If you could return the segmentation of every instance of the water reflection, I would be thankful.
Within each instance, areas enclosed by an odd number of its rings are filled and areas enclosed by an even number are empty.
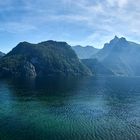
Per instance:
[[[27,81],[21,80],[6,80],[0,81],[0,139],[12,140],[27,139],[47,140],[45,139],[54,140],[52,139],[61,140],[72,140],[70,139],[79,140],[88,140],[92,139],[99,140],[101,139],[106,140],[106,139],[117,140],[136,140],[140,139],[140,107],[140,86],[138,83],[140,82],[140,78],[133,78],[111,77],[93,77],[91,78],[81,78],[77,79],[71,78],[59,78],[43,80],[41,79]]]

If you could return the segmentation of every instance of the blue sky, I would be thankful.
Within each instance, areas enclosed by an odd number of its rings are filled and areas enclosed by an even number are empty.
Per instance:
[[[53,39],[51,40],[65,41],[72,45],[78,45],[76,44],[85,45],[92,45],[98,48],[102,48],[105,42],[107,42],[111,39],[116,35],[120,37],[123,36],[130,40],[140,42],[140,0],[135,1],[133,0],[4,0],[0,0],[0,50],[6,52],[7,52],[15,46],[22,41],[28,41],[34,43],[38,42]]]

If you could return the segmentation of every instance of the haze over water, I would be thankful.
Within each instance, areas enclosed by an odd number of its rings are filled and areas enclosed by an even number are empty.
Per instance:
[[[35,81],[25,82],[2,80],[0,82],[0,139],[3,140],[48,140],[46,139],[53,140],[94,140],[140,140],[140,84],[140,78],[109,77],[91,77],[93,78],[75,79],[62,79],[42,81]]]

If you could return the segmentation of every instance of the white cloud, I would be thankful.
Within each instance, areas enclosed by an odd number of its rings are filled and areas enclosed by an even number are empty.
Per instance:
[[[84,1],[84,0],[79,4],[79,1],[74,2],[73,4],[77,5],[76,6],[81,8],[81,14],[80,12],[81,19],[87,26],[91,26],[90,27],[93,32],[85,39],[86,42],[90,42],[92,41],[99,45],[102,46],[101,43],[97,43],[95,42],[99,41],[101,37],[103,39],[99,42],[102,42],[106,40],[104,39],[110,38],[110,39],[115,35],[121,36],[125,36],[131,39],[131,38],[135,40],[140,42],[140,40],[137,40],[137,38],[140,38],[140,13],[140,1],[135,2],[131,0],[107,0],[103,2],[99,1],[95,3],[88,0]],[[72,22],[75,22],[75,20],[73,19],[74,21]]]
[[[117,6],[121,8],[125,7],[128,3],[130,1],[128,0],[107,0],[107,2],[110,6],[114,7]]]
[[[128,0],[118,0],[118,3],[119,7],[123,7],[127,5],[128,4]]]
[[[16,33],[32,31],[32,30],[41,29],[39,28],[45,26],[48,24],[60,22],[65,23],[69,23],[73,26],[78,25],[80,29],[81,27],[90,29],[90,33],[86,36],[88,37],[82,39],[81,44],[85,42],[90,44],[92,43],[99,47],[103,46],[103,44],[107,39],[111,39],[114,35],[123,36],[134,39],[140,38],[140,0],[136,2],[132,0],[95,0],[97,1],[91,0],[45,0],[35,0],[37,1],[32,0],[24,1],[26,0],[21,0],[22,4],[18,10],[24,10],[25,14],[18,18],[13,17],[12,21],[8,19],[7,15],[4,15],[4,13],[0,13],[3,17],[5,19],[4,23],[0,21],[0,30],[3,30]],[[11,13],[15,11],[18,7],[14,7],[16,0],[7,0],[3,1],[0,1],[0,12],[6,9],[11,10]],[[71,42],[75,42],[72,39]]]

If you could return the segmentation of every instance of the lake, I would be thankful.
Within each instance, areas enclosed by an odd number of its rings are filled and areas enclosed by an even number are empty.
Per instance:
[[[140,78],[109,77],[93,77],[89,78],[81,78],[77,79],[71,78],[66,79],[64,78],[49,79],[44,81],[42,80],[19,81],[13,80],[0,80],[0,140],[140,140]]]

